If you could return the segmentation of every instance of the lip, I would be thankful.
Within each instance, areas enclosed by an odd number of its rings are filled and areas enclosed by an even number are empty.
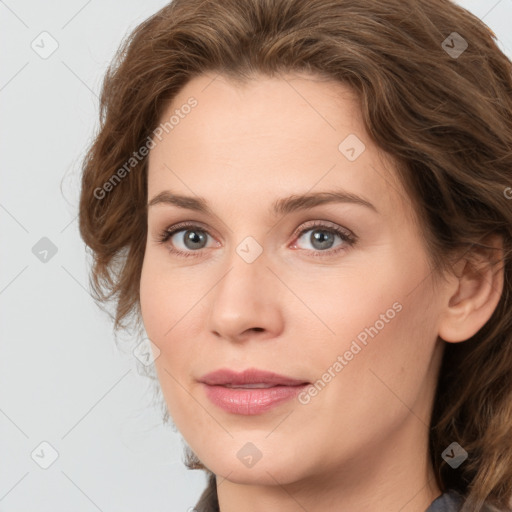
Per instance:
[[[236,372],[229,369],[220,369],[202,376],[199,381],[208,385],[218,385],[222,386],[229,385],[262,384],[289,386],[293,386],[306,383],[306,381],[295,379],[275,373],[254,368],[250,368],[241,372]]]
[[[206,395],[212,403],[230,413],[242,415],[254,415],[263,413],[294,397],[310,384],[304,380],[300,380],[270,372],[252,368],[239,373],[226,369],[222,369],[209,373],[200,379]],[[267,387],[257,387],[248,388],[236,387],[236,386],[258,385]]]

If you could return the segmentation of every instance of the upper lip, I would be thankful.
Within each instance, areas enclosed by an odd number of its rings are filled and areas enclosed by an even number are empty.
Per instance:
[[[228,369],[220,369],[207,374],[200,378],[199,381],[208,385],[230,385],[263,384],[295,386],[309,383],[304,380],[295,379],[267,371],[251,368],[238,373]]]

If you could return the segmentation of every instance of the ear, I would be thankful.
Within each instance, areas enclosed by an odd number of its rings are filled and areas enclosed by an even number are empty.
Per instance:
[[[480,244],[475,244],[471,249],[469,254],[465,254],[453,267],[453,274],[446,289],[446,305],[440,316],[439,329],[439,336],[445,341],[454,343],[467,340],[479,331],[491,317],[497,305],[502,294],[504,283],[503,252],[503,237],[494,234],[489,236]]]

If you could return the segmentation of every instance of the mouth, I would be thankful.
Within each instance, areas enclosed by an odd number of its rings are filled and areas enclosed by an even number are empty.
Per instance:
[[[255,384],[235,385],[231,384],[227,384],[223,385],[224,387],[238,389],[264,389],[268,388],[275,387],[273,384],[257,383],[253,383]],[[282,384],[279,384],[275,386],[282,386]]]
[[[229,369],[220,369],[205,375],[198,381],[208,385],[217,385],[231,387],[258,387],[293,386],[305,384],[310,384],[302,379],[297,379],[271,372],[252,368],[239,372],[235,372]]]
[[[203,386],[206,395],[213,404],[227,412],[240,415],[254,415],[266,412],[291,399],[311,383],[304,380],[292,378],[274,373],[255,369],[249,369],[239,373],[234,372],[228,369],[221,369],[203,376],[199,381]]]

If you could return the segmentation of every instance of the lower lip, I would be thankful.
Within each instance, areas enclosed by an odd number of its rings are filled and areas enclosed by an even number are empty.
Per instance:
[[[275,407],[280,404],[293,398],[306,388],[309,384],[293,386],[276,386],[269,388],[232,388],[216,385],[207,385],[203,383],[207,397],[217,406],[230,413],[242,415],[255,415],[263,413]]]

